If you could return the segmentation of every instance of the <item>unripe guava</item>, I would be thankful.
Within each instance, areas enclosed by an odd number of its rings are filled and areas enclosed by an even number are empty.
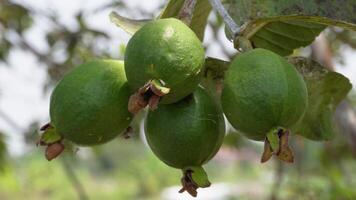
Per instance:
[[[306,85],[302,78],[293,65],[289,63],[282,57],[270,51],[263,49],[255,49],[248,52],[238,55],[232,62],[224,80],[224,88],[222,94],[222,105],[225,115],[232,126],[242,132],[249,138],[255,140],[264,140],[268,132],[274,129],[281,128],[288,128],[295,124],[303,115],[307,106],[307,90]]]
[[[183,98],[193,92],[196,88],[201,79],[201,73],[204,62],[204,50],[201,42],[190,28],[178,19],[169,18],[167,19],[160,19],[149,23],[145,25],[134,34],[127,45],[125,53],[125,69],[129,85],[132,90],[136,91],[143,86],[150,80],[157,80],[161,82],[163,86],[169,88],[170,92],[162,98],[161,103],[173,103]]]
[[[96,60],[81,65],[77,67],[64,77],[55,88],[51,96],[50,103],[50,116],[51,120],[50,124],[55,130],[62,137],[79,145],[87,146],[99,144],[107,142],[120,134],[128,127],[132,117],[127,108],[128,100],[130,94],[125,74],[123,61],[109,60]]]
[[[216,104],[203,88],[199,87],[193,94],[174,104],[162,105],[156,110],[149,112],[145,123],[146,137],[149,145],[152,150],[163,162],[172,167],[182,169],[189,166],[201,166],[213,157],[221,145],[225,130],[224,118],[222,113]]]
[[[208,187],[210,184],[204,171],[201,166],[211,159],[218,151],[222,143],[225,132],[225,125],[223,115],[221,110],[214,100],[210,97],[204,89],[198,87],[194,94],[190,95],[178,102],[173,104],[162,105],[154,111],[149,112],[145,122],[145,132],[148,144],[156,156],[165,163],[172,167],[181,169],[185,172],[182,180],[183,188],[181,192],[187,190],[191,195],[196,196],[196,189],[199,187]]]

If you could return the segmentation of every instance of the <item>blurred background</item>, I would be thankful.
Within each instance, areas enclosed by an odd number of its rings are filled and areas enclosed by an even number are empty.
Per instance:
[[[54,86],[66,72],[75,66],[93,58],[110,58],[123,59],[126,44],[130,36],[110,22],[108,15],[114,10],[126,17],[137,19],[153,18],[158,15],[167,2],[162,0],[141,1],[137,0],[124,0],[120,1],[108,0],[60,0],[0,0],[0,200],[81,199],[107,199],[124,200],[139,199],[145,200],[162,199],[167,200],[192,199],[186,194],[179,194],[181,171],[168,167],[158,160],[146,146],[138,122],[134,136],[129,139],[119,138],[105,145],[93,148],[81,148],[73,154],[65,154],[62,158],[49,162],[45,160],[42,148],[36,148],[35,143],[39,136],[38,127],[48,122],[49,96]],[[340,104],[335,114],[336,137],[330,142],[316,142],[295,136],[290,140],[297,160],[293,165],[283,164],[274,159],[266,164],[259,163],[263,145],[245,139],[230,128],[223,146],[215,158],[205,167],[213,184],[210,188],[198,190],[199,194],[197,199],[212,200],[255,199],[356,199],[356,113],[356,97],[354,89],[345,101]],[[298,50],[295,54],[314,58],[329,68],[345,75],[356,86],[356,33],[336,28],[327,28],[311,46]],[[226,39],[222,20],[212,12],[205,33],[204,44],[208,56],[230,60],[236,52],[231,42]]]

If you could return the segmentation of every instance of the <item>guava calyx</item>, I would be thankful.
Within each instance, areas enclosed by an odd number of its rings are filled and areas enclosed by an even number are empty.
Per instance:
[[[210,186],[211,184],[205,171],[202,167],[189,167],[183,170],[183,176],[181,179],[182,189],[179,190],[179,193],[184,193],[182,192],[187,191],[191,196],[196,197],[197,195],[197,189],[200,188],[205,188]]]
[[[136,92],[132,95],[130,97],[128,105],[128,109],[132,114],[136,114],[141,110],[145,108],[148,105],[151,110],[153,110],[157,109],[159,102],[161,98],[162,97],[166,95],[170,92],[170,88],[164,87],[164,83],[162,81],[156,80],[154,79],[147,82],[143,87],[139,88],[137,92]]]
[[[45,156],[48,161],[50,161],[54,159],[60,155],[64,150],[65,148],[64,144],[60,143],[62,142],[60,141],[49,145],[46,147]]]
[[[277,156],[278,159],[287,163],[293,163],[294,161],[294,157],[293,153],[288,144],[289,136],[290,131],[285,129],[280,128],[276,130],[278,131],[272,131],[268,133],[264,143],[264,151],[261,158],[261,163],[267,162],[272,156],[273,155]]]
[[[65,147],[63,143],[62,144],[63,138],[63,137],[57,134],[55,128],[49,123],[46,124],[39,129],[42,131],[44,131],[39,140],[38,142],[37,140],[37,147],[38,145],[42,146],[46,146],[45,155],[46,158],[49,162],[57,157],[64,151]]]

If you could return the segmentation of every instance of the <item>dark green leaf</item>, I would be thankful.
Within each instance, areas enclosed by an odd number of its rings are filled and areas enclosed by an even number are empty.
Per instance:
[[[325,29],[324,25],[317,24],[305,22],[295,20],[293,21],[278,21],[266,24],[253,35],[249,38],[251,42],[253,47],[267,49],[277,53],[282,56],[286,56],[292,54],[295,49],[306,46],[312,43],[317,36]]]
[[[325,27],[330,25],[337,26],[353,30],[356,30],[356,17],[354,13],[356,10],[356,2],[352,0],[335,1],[331,0],[322,1],[316,0],[291,0],[287,1],[283,0],[227,0],[225,4],[229,13],[237,24],[243,26],[238,36],[248,38],[254,47],[265,48],[284,56],[291,54],[297,48],[309,45],[314,39]],[[231,38],[231,34],[227,32],[227,36]]]
[[[346,96],[353,86],[347,78],[340,74],[335,72],[329,71],[318,63],[317,62],[300,57],[295,57],[288,60],[295,65],[298,71],[302,74],[307,85],[308,93],[308,107],[303,119],[292,128],[293,133],[298,134],[313,140],[329,140],[334,136],[333,117],[336,107]]]
[[[356,15],[354,14],[356,11],[356,1],[352,0],[341,0],[337,1],[333,0],[287,0],[227,0],[225,4],[227,7],[229,13],[236,22],[237,24],[241,25],[248,21],[258,20],[268,22],[283,20],[293,20],[298,19],[307,22],[317,23],[327,25],[334,25],[349,29],[356,30]]]

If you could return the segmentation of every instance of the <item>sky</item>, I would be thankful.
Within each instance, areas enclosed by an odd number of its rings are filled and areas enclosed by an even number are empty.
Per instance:
[[[49,99],[50,93],[43,93],[43,86],[46,81],[46,67],[40,63],[29,53],[20,49],[16,49],[10,54],[9,61],[9,65],[0,64],[0,109],[16,124],[15,126],[10,124],[0,116],[0,129],[7,133],[10,153],[13,155],[20,155],[26,151],[21,134],[33,120],[38,120],[44,124],[49,121],[48,111],[49,107]],[[53,0],[16,0],[15,2],[29,6],[33,8],[44,10],[55,10],[59,15],[61,22],[75,29],[75,25],[74,15],[79,9],[92,10],[110,1],[104,0],[99,1],[95,0],[63,0],[59,1]],[[112,36],[113,40],[112,46],[108,47],[113,52],[117,51],[120,44],[126,44],[130,37],[129,35],[111,23],[108,17],[110,10],[93,15],[88,18],[89,25],[96,28],[104,31]],[[35,18],[35,27],[26,33],[26,37],[35,48],[41,51],[46,51],[46,45],[43,39],[45,31],[51,28],[47,21],[41,18]],[[336,70],[351,79],[353,84],[356,85],[356,67],[352,67],[356,64],[356,52],[348,48],[344,48],[342,52],[346,58],[344,67],[335,62]],[[141,1],[139,0],[126,0],[125,2],[131,7],[135,8],[139,7],[144,8],[147,12],[151,12],[157,9],[158,5],[162,0]],[[222,59],[226,59],[221,51],[220,46],[212,44],[206,53],[208,56],[217,57]],[[232,44],[224,36],[223,29],[219,33],[221,40],[230,52],[234,52]],[[205,42],[211,44],[211,36],[209,28],[207,28]],[[131,17],[128,13],[124,13]]]

